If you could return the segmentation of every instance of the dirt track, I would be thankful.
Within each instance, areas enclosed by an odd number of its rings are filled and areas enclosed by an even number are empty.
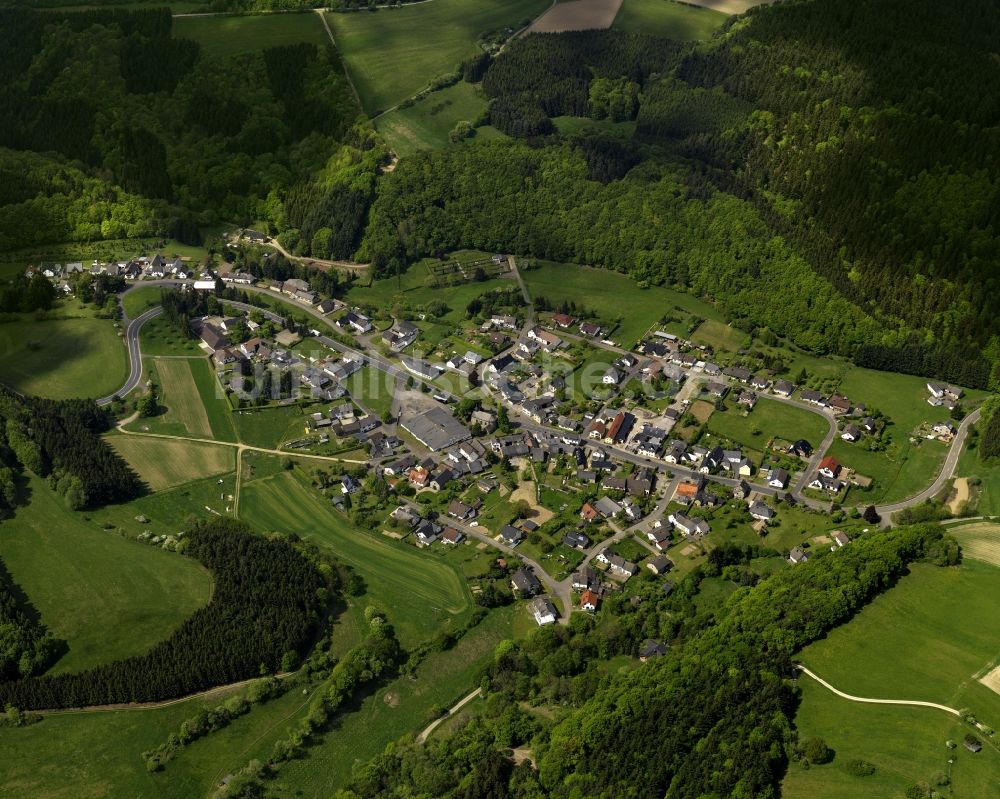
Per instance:
[[[530,33],[547,33],[610,28],[622,4],[622,0],[568,0],[564,2],[559,2],[548,11],[542,15],[526,30]]]

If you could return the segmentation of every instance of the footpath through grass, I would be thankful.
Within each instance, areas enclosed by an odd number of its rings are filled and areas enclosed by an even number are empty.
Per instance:
[[[519,28],[546,9],[549,0],[435,0],[429,3],[350,13],[326,13],[339,50],[347,65],[350,76],[360,95],[364,109],[371,116],[388,109],[428,85],[433,79],[453,71],[458,64],[478,51],[477,39],[484,33],[503,28]]]
[[[152,546],[131,542],[87,522],[87,515],[67,510],[61,498],[55,495],[43,480],[33,478],[29,484],[30,502],[0,526],[0,557],[17,585],[23,589],[54,636],[68,641],[68,653],[55,664],[54,673],[77,671],[128,656],[140,654],[170,634],[180,623],[210,599],[211,577],[197,562]]]
[[[960,567],[944,568],[915,563],[910,574],[864,609],[853,620],[802,651],[800,661],[840,690],[862,697],[924,700],[970,710],[980,721],[995,728],[1000,722],[1000,697],[978,681],[1000,658],[994,624],[1000,609],[1000,568],[969,560]],[[956,757],[952,775],[955,796],[988,796],[1000,778],[1000,754],[992,744],[973,756],[960,747],[955,754],[943,746],[946,739],[960,741],[969,728],[959,720],[940,711],[915,708],[882,708],[843,700],[803,676],[804,699],[796,721],[802,737],[821,736],[838,753],[832,764],[804,771],[793,764],[784,785],[787,795],[837,798],[864,795],[902,795],[906,787],[947,771],[947,758]],[[851,777],[843,768],[846,761],[859,757],[876,765],[876,778]]]

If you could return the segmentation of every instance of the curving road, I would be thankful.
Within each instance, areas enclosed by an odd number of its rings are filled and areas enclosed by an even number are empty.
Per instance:
[[[147,311],[129,322],[125,334],[130,364],[130,373],[124,385],[114,394],[100,398],[96,401],[99,406],[109,405],[117,397],[124,397],[138,386],[142,377],[142,364],[139,335],[142,327],[146,322],[162,313],[162,308],[158,306]]]
[[[801,664],[796,664],[798,669],[838,696],[847,700],[860,703],[925,707],[940,710],[961,718],[961,712],[957,709],[936,703],[917,700],[902,700],[867,698],[851,695],[839,690]]]

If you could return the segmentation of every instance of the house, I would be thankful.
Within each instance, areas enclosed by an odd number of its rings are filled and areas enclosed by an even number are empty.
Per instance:
[[[724,452],[721,447],[715,447],[706,454],[702,460],[699,471],[706,474],[716,471],[722,464],[725,459]]]
[[[982,749],[981,742],[972,735],[966,735],[963,740],[963,744],[966,749],[972,753],[979,753]]]
[[[580,570],[574,573],[572,577],[572,586],[574,590],[594,590],[599,584],[599,580],[595,571],[587,565]]]
[[[456,499],[449,504],[447,510],[447,514],[452,517],[462,521],[475,518],[476,514],[476,510],[472,507]]]
[[[771,469],[768,479],[768,485],[774,488],[783,489],[787,487],[789,480],[789,475],[786,469],[780,468]]]
[[[808,458],[812,453],[813,449],[810,443],[802,438],[796,441],[789,447],[788,452],[791,454],[801,458]]]
[[[199,335],[203,343],[213,351],[225,348],[230,344],[228,340],[221,330],[208,323],[202,325]]]
[[[563,329],[566,329],[573,326],[576,321],[575,318],[566,314],[558,313],[553,315],[552,320],[554,324]]]
[[[827,402],[827,406],[836,414],[844,414],[848,413],[852,410],[852,406],[850,400],[843,396],[838,394],[833,394]]]
[[[455,473],[450,469],[444,466],[439,466],[431,475],[429,483],[430,488],[435,492],[439,492],[449,483],[455,478]]]
[[[607,443],[619,444],[624,442],[627,438],[633,427],[635,422],[635,417],[630,413],[623,411],[619,411],[605,431],[604,440]]]
[[[672,569],[673,565],[669,558],[663,555],[659,555],[651,559],[646,565],[654,574],[659,575],[665,574]]]
[[[937,434],[941,436],[953,436],[957,430],[951,422],[945,421],[934,423],[932,430]]]
[[[579,325],[579,330],[582,335],[593,338],[599,336],[601,332],[601,327],[595,323],[589,322],[584,322]]]
[[[800,392],[800,399],[804,402],[819,406],[826,406],[826,399],[818,392],[813,390],[805,389]]]
[[[617,576],[627,578],[631,577],[638,573],[638,567],[635,563],[626,560],[617,554],[610,548],[606,548],[595,558],[600,562],[609,566],[608,571]]]
[[[524,533],[520,530],[510,525],[504,525],[501,529],[499,534],[503,542],[504,543],[511,547],[516,547],[520,542],[524,540]]]
[[[764,377],[760,376],[754,376],[750,382],[752,388],[758,391],[765,391],[771,387],[771,381]]]
[[[810,555],[800,547],[797,546],[791,549],[788,559],[790,563],[795,564],[804,563],[809,559]]]
[[[471,415],[470,421],[473,425],[477,425],[484,431],[488,433],[494,431],[496,427],[496,414],[491,411],[485,410],[475,410]]]
[[[415,341],[418,336],[420,331],[418,327],[412,323],[404,320],[396,324],[393,328],[382,334],[382,341],[394,351],[400,351],[411,345]]]
[[[514,360],[512,356],[508,354],[505,354],[496,358],[492,359],[487,367],[487,371],[492,374],[499,374],[511,368],[514,364]]]
[[[535,327],[527,332],[528,338],[538,342],[539,346],[548,352],[550,352],[562,346],[562,339],[549,331],[539,327]]]
[[[541,591],[541,584],[535,575],[529,570],[523,568],[512,574],[511,584],[513,589],[520,592],[525,595],[533,596]]]
[[[338,306],[334,300],[326,299],[317,304],[317,309],[321,314],[326,315],[336,310]]]
[[[342,494],[347,495],[353,494],[360,490],[361,486],[359,483],[350,476],[345,474],[340,479]]]
[[[737,499],[746,499],[750,494],[752,490],[750,485],[745,480],[740,480],[733,490],[733,496]]]
[[[452,527],[446,527],[442,535],[442,540],[444,544],[457,545],[464,539],[464,534]]]
[[[361,314],[353,312],[349,312],[337,323],[342,327],[349,327],[358,333],[368,333],[374,328],[369,318]]]
[[[389,515],[394,521],[410,527],[414,527],[421,521],[421,517],[416,513],[405,506],[399,506]]]
[[[865,417],[860,421],[859,425],[862,431],[873,435],[878,429],[878,424],[873,417]]]
[[[709,395],[718,399],[722,398],[727,394],[729,389],[727,385],[721,382],[709,381],[704,388]]]
[[[492,326],[512,330],[517,329],[518,325],[516,318],[512,316],[492,316],[490,322]]]
[[[721,372],[726,376],[747,384],[751,380],[752,374],[749,370],[742,367],[728,367]]]
[[[612,366],[606,371],[602,377],[602,383],[606,385],[618,385],[621,380],[621,374],[618,369]]]
[[[840,436],[842,440],[850,442],[855,442],[859,440],[861,436],[861,431],[858,425],[851,423],[844,428]]]
[[[708,523],[704,518],[698,517],[689,517],[684,514],[679,512],[669,514],[668,520],[680,531],[685,535],[689,537],[701,536],[710,532],[710,527]]]
[[[840,492],[843,487],[843,483],[836,479],[830,478],[822,474],[818,474],[810,483],[808,487],[835,494]]]
[[[777,380],[773,387],[773,393],[784,398],[788,398],[793,394],[795,387],[789,380]]]
[[[768,522],[775,517],[775,511],[764,503],[758,501],[751,504],[749,508],[750,515],[756,520]]]
[[[388,465],[383,467],[383,474],[390,476],[400,475],[406,473],[416,465],[416,458],[411,453],[403,456],[396,461]]]
[[[555,608],[547,598],[543,597],[537,597],[529,604],[529,608],[538,625],[543,626],[554,623],[557,618],[557,613]]]
[[[582,610],[593,612],[597,609],[599,602],[599,595],[588,589],[583,591],[580,601],[580,605]]]
[[[652,639],[647,639],[639,650],[639,658],[640,662],[645,662],[651,658],[660,657],[666,654],[667,650],[667,646],[660,642]]]
[[[687,501],[692,501],[697,495],[699,491],[699,487],[697,484],[689,482],[682,482],[677,486],[673,500],[682,502]]]
[[[841,469],[839,462],[832,456],[826,456],[820,462],[818,471],[822,475],[831,479],[836,478]]]
[[[595,509],[605,518],[613,518],[622,512],[622,506],[605,495],[599,499],[594,505]]]
[[[758,400],[758,396],[755,392],[748,390],[744,390],[740,394],[737,400],[737,404],[745,406],[749,410],[753,410]]]
[[[563,544],[571,548],[583,550],[587,549],[590,544],[590,538],[580,531],[571,531],[564,536],[562,540]]]
[[[441,527],[429,521],[424,521],[417,526],[415,533],[418,545],[424,546],[428,546],[437,540],[442,530]]]
[[[678,439],[670,442],[669,446],[664,458],[668,463],[676,464],[682,461],[687,450],[687,442]]]
[[[421,465],[410,470],[408,474],[408,479],[411,485],[418,489],[427,487],[430,480],[430,473],[428,469]]]
[[[842,531],[837,530],[831,533],[831,537],[838,547],[842,547],[849,543],[851,539]]]
[[[963,389],[946,384],[934,383],[928,382],[927,389],[930,393],[932,398],[941,400],[946,399],[956,401],[962,398],[963,394]]]

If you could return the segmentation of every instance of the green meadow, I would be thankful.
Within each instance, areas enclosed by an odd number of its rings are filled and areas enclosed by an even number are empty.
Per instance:
[[[435,0],[429,3],[359,12],[327,13],[327,18],[352,81],[360,94],[364,109],[371,117],[388,109],[427,86],[435,78],[451,72],[464,60],[480,51],[477,41],[482,34],[502,28],[519,28],[546,9],[549,4],[546,0]]]
[[[643,33],[683,41],[692,41],[708,39],[721,27],[729,17],[724,13],[708,8],[703,8],[669,0],[624,0],[612,26],[615,29],[636,33]]]
[[[801,408],[767,398],[760,398],[753,411],[744,416],[744,407],[727,404],[727,410],[713,412],[708,422],[708,430],[755,449],[761,449],[771,438],[780,438],[791,441],[803,438],[817,447],[828,431],[829,423],[822,415]]]
[[[241,16],[178,17],[173,20],[174,37],[191,39],[198,42],[204,54],[213,58],[226,58],[248,52],[255,52],[268,48],[304,42],[322,46],[329,44],[329,39],[318,15],[311,12]]]
[[[210,597],[212,581],[209,575],[196,561],[144,544],[129,541],[88,521],[86,514],[69,511],[43,480],[31,478],[29,503],[0,526],[0,557],[16,583],[23,590],[55,637],[66,641],[69,649],[53,668],[55,673],[77,671],[143,652],[167,636]]]
[[[407,108],[396,109],[379,117],[375,122],[376,128],[397,155],[405,156],[424,149],[442,148],[450,144],[449,135],[459,121],[474,123],[486,109],[486,100],[479,88],[461,80],[454,85],[428,95]],[[469,141],[473,142],[481,136],[479,130]]]
[[[128,376],[128,356],[124,341],[112,321],[94,316],[94,310],[70,298],[54,314],[54,318],[38,320],[22,315],[0,324],[0,361],[3,365],[3,381],[22,391],[54,399],[105,396],[120,388]]]
[[[852,621],[836,629],[801,652],[800,661],[835,687],[855,696],[931,701],[971,712],[984,723],[995,728],[1000,720],[1000,696],[978,681],[1000,658],[995,633],[995,620],[1000,608],[1000,569],[971,559],[959,567],[942,568],[915,563],[910,574],[860,612]],[[951,774],[954,796],[990,796],[1000,777],[1000,750],[990,742],[975,756],[960,747],[953,752],[944,747],[946,739],[959,741],[970,728],[959,719],[934,709],[866,705],[843,700],[803,675],[799,681],[804,693],[796,721],[801,737],[821,736],[837,754],[831,764],[804,770],[792,763],[784,784],[786,795],[837,799],[855,796],[902,796],[907,787],[918,782],[932,782],[937,773],[947,772],[948,757],[956,758]],[[865,759],[877,768],[871,777],[854,777],[843,768],[852,759]]]

